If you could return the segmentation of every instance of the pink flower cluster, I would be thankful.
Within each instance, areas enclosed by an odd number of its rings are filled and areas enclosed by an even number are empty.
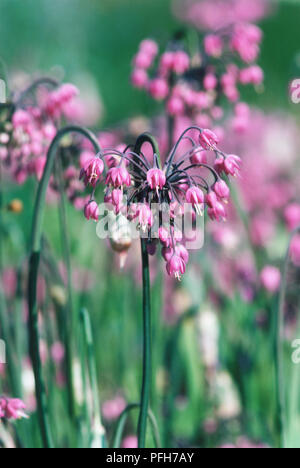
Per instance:
[[[270,12],[271,0],[183,0],[173,0],[175,13],[178,17],[202,30],[216,30],[227,27],[238,22],[255,22],[266,16]]]
[[[166,112],[169,116],[178,117],[186,115],[192,118],[197,125],[211,127],[213,122],[223,119],[223,111],[219,104],[221,96],[231,103],[238,103],[240,97],[239,86],[252,85],[257,86],[263,82],[264,76],[262,69],[254,63],[258,56],[262,37],[262,32],[257,26],[249,23],[238,23],[225,30],[207,34],[204,38],[203,51],[195,51],[195,55],[189,55],[184,49],[184,42],[174,40],[163,54],[158,55],[158,45],[153,41],[148,39],[142,42],[138,53],[133,62],[134,69],[131,78],[133,86],[145,90],[156,100],[165,102]],[[151,50],[147,51],[144,44],[152,44]],[[240,67],[239,62],[246,64]],[[221,59],[226,56],[226,61]]]
[[[15,420],[17,420],[23,418],[28,418],[28,417],[24,411],[26,408],[25,404],[19,399],[13,399],[4,397],[0,397],[0,419]]]
[[[185,273],[189,257],[188,251],[185,245],[185,235],[176,228],[176,219],[183,215],[185,204],[189,207],[192,217],[201,216],[206,208],[210,219],[220,221],[226,219],[226,210],[225,206],[230,196],[230,191],[228,186],[221,176],[238,176],[241,159],[235,155],[226,155],[218,149],[218,136],[210,130],[192,127],[184,131],[169,155],[163,167],[158,163],[157,154],[153,152],[153,164],[149,161],[141,151],[137,154],[127,148],[124,152],[118,150],[108,149],[95,156],[90,157],[83,165],[80,176],[86,186],[91,186],[92,194],[84,209],[85,219],[98,221],[100,213],[95,197],[97,187],[101,184],[106,185],[104,201],[107,205],[107,209],[117,215],[121,213],[131,222],[136,222],[143,236],[147,238],[149,254],[154,255],[160,243],[162,250],[162,256],[166,263],[167,273],[171,276],[179,278]],[[169,208],[170,224],[165,224],[152,209],[153,204],[161,206],[166,204]],[[208,161],[205,153],[211,153],[213,161]],[[115,164],[111,167],[107,163],[113,159]],[[178,148],[184,143],[184,149],[181,153]],[[154,233],[154,228],[158,223],[158,231]],[[186,141],[191,145],[186,149]],[[150,140],[147,135],[145,142]]]
[[[12,114],[11,121],[5,124],[6,131],[1,134],[0,149],[0,157],[4,164],[15,181],[19,184],[23,184],[29,176],[34,175],[40,181],[46,162],[47,151],[50,145],[57,132],[60,119],[68,115],[68,107],[78,94],[77,88],[70,84],[65,84],[50,92],[48,90],[42,89],[37,99],[37,104],[29,106],[25,109],[20,108],[16,108]]]

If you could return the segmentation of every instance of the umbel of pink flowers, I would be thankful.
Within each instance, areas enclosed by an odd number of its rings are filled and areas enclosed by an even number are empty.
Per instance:
[[[229,27],[208,34],[204,37],[202,49],[193,55],[187,52],[183,40],[175,39],[169,43],[165,51],[159,55],[159,45],[154,41],[148,38],[141,42],[139,49],[133,60],[132,84],[137,88],[146,90],[156,101],[165,101],[167,114],[174,117],[192,114],[198,125],[205,126],[199,122],[219,120],[224,113],[219,105],[221,97],[232,103],[238,103],[240,96],[239,87],[247,85],[257,86],[262,84],[264,77],[262,69],[255,63],[259,55],[262,32],[255,24],[240,22]]]
[[[12,420],[16,420],[24,418],[28,418],[28,417],[25,412],[26,406],[23,402],[22,400],[3,397],[0,397],[0,420],[3,419]]]
[[[154,254],[157,247],[157,240],[152,237],[151,228],[154,224],[154,219],[151,207],[151,203],[159,206],[167,204],[170,208],[171,223],[166,227],[160,218],[158,236],[162,248],[161,252],[166,264],[167,273],[179,279],[185,272],[189,258],[189,254],[185,246],[185,237],[175,228],[176,222],[176,217],[182,215],[184,205],[188,204],[194,217],[203,215],[206,206],[209,217],[213,220],[220,221],[226,219],[226,212],[225,205],[230,196],[230,191],[228,186],[221,176],[238,176],[241,159],[235,155],[227,155],[218,149],[218,137],[210,130],[193,126],[184,131],[168,156],[163,167],[161,166],[158,148],[149,134],[144,134],[139,137],[133,151],[131,145],[123,152],[113,149],[105,149],[99,154],[87,161],[81,172],[81,177],[86,185],[93,188],[90,200],[84,210],[85,217],[95,221],[99,221],[99,208],[95,198],[96,189],[98,185],[104,183],[105,187],[105,202],[113,209],[115,214],[123,213],[130,221],[137,220],[139,228],[143,235],[147,234],[149,253]],[[153,159],[150,163],[141,150],[145,142],[152,143],[153,153]],[[212,162],[208,161],[208,154],[212,155]]]

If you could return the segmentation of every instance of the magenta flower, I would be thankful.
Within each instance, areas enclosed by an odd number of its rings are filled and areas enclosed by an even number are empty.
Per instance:
[[[97,222],[98,222],[99,218],[99,209],[98,205],[95,201],[91,201],[85,206],[84,213],[84,214],[87,220],[89,220],[91,219]]]
[[[262,271],[260,275],[260,279],[263,287],[269,292],[275,294],[279,289],[281,281],[281,274],[279,269],[275,267],[270,266],[266,266]]]
[[[152,190],[155,189],[160,188],[158,189],[162,190],[166,183],[166,176],[164,172],[162,170],[153,168],[148,171],[147,175],[147,179],[148,183]]]
[[[290,255],[293,263],[298,267],[300,267],[300,234],[298,234],[293,237],[290,248]]]
[[[99,181],[104,170],[104,165],[103,161],[99,158],[98,157],[94,157],[94,158],[88,160],[85,165],[83,169],[81,171],[80,178],[83,178],[86,185],[90,184],[91,186],[95,187]]]
[[[228,200],[230,196],[230,190],[228,186],[225,181],[221,180],[217,182],[216,183],[214,186],[214,191],[217,195],[219,199],[224,200]]]
[[[108,171],[105,183],[107,184],[105,185],[110,185],[116,188],[121,188],[119,187],[125,186],[129,187],[131,184],[131,179],[130,175],[125,167],[113,167]]]
[[[204,203],[204,194],[202,190],[200,188],[196,187],[190,187],[186,193],[186,200],[189,204],[190,202],[199,215],[203,213]]]
[[[173,276],[179,280],[180,280],[181,276],[182,274],[183,276],[186,270],[186,265],[182,258],[179,256],[175,254],[174,253],[168,262],[167,261],[166,268],[169,275],[169,276]]]
[[[0,419],[16,420],[24,418],[28,418],[24,411],[26,409],[26,405],[19,399],[13,399],[4,397],[0,397]]]
[[[285,209],[284,216],[287,226],[287,227],[291,232],[295,229],[300,226],[300,205],[295,203],[290,205]]]
[[[215,133],[208,129],[204,129],[201,133],[199,137],[199,140],[202,147],[207,150],[212,149],[214,149],[219,142],[219,138],[218,137]]]

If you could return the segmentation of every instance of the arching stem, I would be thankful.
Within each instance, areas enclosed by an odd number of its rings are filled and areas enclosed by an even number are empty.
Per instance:
[[[100,152],[101,148],[95,135],[88,130],[77,126],[69,126],[59,131],[50,146],[47,157],[47,161],[43,176],[39,186],[35,204],[32,227],[32,232],[30,248],[28,291],[29,329],[29,338],[30,354],[33,366],[36,390],[37,406],[40,427],[43,444],[45,448],[53,448],[53,441],[49,422],[47,401],[45,384],[42,373],[42,365],[39,350],[38,310],[37,305],[37,282],[39,270],[42,233],[43,222],[45,209],[46,194],[50,179],[54,168],[54,164],[60,142],[67,134],[74,133],[78,133],[87,138],[92,144],[96,153]]]

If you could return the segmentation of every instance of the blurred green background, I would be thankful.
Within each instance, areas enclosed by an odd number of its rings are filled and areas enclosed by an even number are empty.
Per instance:
[[[0,54],[10,70],[22,70],[31,74],[38,71],[45,73],[56,67],[63,67],[65,79],[70,80],[80,73],[87,72],[93,76],[104,101],[105,113],[104,125],[108,125],[126,117],[141,113],[152,114],[157,110],[150,99],[132,88],[129,84],[131,61],[140,40],[148,36],[156,38],[163,46],[170,36],[179,26],[176,20],[171,13],[171,0],[4,0],[0,0]],[[246,97],[261,106],[276,107],[288,106],[288,83],[291,78],[300,74],[293,66],[295,56],[299,49],[300,2],[283,1],[271,17],[264,21],[262,25],[265,35],[260,63],[266,71],[265,92],[259,95],[252,92]]]

